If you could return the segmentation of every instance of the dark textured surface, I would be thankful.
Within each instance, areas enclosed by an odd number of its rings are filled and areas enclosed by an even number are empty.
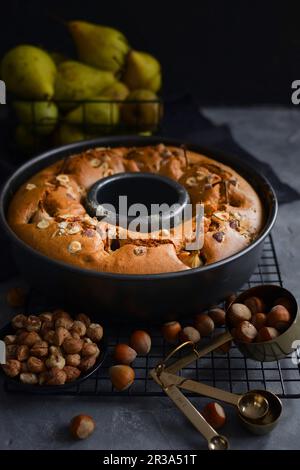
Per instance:
[[[205,443],[174,407],[167,398],[114,397],[110,398],[60,397],[17,397],[5,394],[1,388],[0,395],[1,418],[0,423],[0,448],[5,449],[145,449],[205,449]],[[250,109],[219,109],[205,110],[208,116],[219,124],[228,123],[237,142],[260,159],[269,162],[281,178],[296,189],[299,184],[300,113],[296,110],[258,108]],[[284,401],[284,413],[279,426],[269,435],[260,438],[250,435],[239,426],[234,410],[227,407],[229,417],[228,423],[222,432],[228,437],[233,449],[299,449],[298,429],[300,416],[299,400]],[[273,234],[285,287],[293,291],[299,301],[299,266],[300,226],[299,217],[300,201],[280,206],[279,216]],[[88,441],[74,442],[68,438],[67,425],[72,415],[85,413],[93,415],[97,423],[97,431]],[[1,323],[5,323],[12,314],[5,305],[4,296],[0,297]],[[207,400],[198,398],[193,401],[201,407]],[[3,283],[1,289],[4,293],[8,286]],[[14,279],[10,284],[15,285]]]

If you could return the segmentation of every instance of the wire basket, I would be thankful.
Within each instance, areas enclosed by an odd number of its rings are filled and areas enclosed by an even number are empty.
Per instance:
[[[15,112],[11,109],[10,118],[14,135],[11,140],[17,149],[27,153],[88,139],[111,135],[150,135],[159,133],[163,114],[163,104],[160,98],[152,100],[116,100],[100,99],[78,100],[74,101],[66,100],[54,100],[50,102],[37,100],[16,100],[13,104],[10,100]]]
[[[243,357],[236,347],[232,347],[228,354],[214,352],[196,361],[182,371],[184,376],[237,393],[243,393],[254,388],[260,389],[265,388],[284,398],[300,398],[300,365],[294,364],[290,356],[279,361],[266,363],[259,363]],[[165,342],[162,337],[159,324],[155,326],[144,325],[151,335],[152,339],[152,347],[149,355],[144,357],[140,356],[134,361],[134,368],[136,375],[136,380],[129,390],[120,393],[113,389],[108,372],[111,362],[111,353],[117,343],[128,341],[131,330],[123,326],[118,328],[105,328],[109,353],[102,367],[88,379],[77,386],[60,391],[47,390],[46,394],[53,395],[111,396],[116,395],[143,396],[166,396],[160,388],[149,376],[149,372],[166,356],[170,348]],[[275,249],[271,235],[265,242],[262,256],[259,265],[247,283],[240,291],[244,290],[259,284],[276,284],[282,286],[282,281]],[[27,309],[28,312],[41,311],[49,306],[42,305],[43,300],[32,290]],[[7,392],[16,393],[25,393],[8,381],[4,385]],[[33,392],[40,394],[38,386]],[[218,328],[216,332],[220,333],[223,329]],[[187,393],[188,396],[194,396],[194,393]],[[299,350],[297,354],[300,362]],[[174,357],[181,357],[179,353]]]

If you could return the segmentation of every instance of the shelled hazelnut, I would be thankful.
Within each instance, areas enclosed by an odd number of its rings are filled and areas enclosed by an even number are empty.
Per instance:
[[[100,353],[99,345],[86,335],[87,325],[90,330],[90,336],[94,338],[102,338],[103,332],[102,326],[98,324],[92,324],[87,316],[82,314],[74,321],[68,313],[62,310],[57,310],[53,312],[44,312],[39,315],[31,315],[27,317],[21,313],[13,318],[12,323],[15,333],[5,337],[7,363],[3,366],[3,370],[9,377],[18,377],[23,384],[61,385],[67,382],[75,381],[81,374],[86,372],[94,366]]]
[[[85,439],[89,437],[94,431],[96,426],[94,421],[92,417],[87,415],[78,415],[73,418],[70,424],[70,432],[72,436],[76,439]]]
[[[214,402],[209,402],[204,408],[202,412],[202,414],[205,419],[214,429],[218,429],[222,428],[225,424],[226,420],[226,415],[224,410],[222,406],[218,403]]]
[[[208,311],[208,315],[210,316],[213,321],[215,326],[218,327],[223,326],[225,323],[225,319],[226,315],[224,310],[218,307],[213,307]]]
[[[151,348],[151,338],[149,334],[145,331],[141,330],[136,330],[131,334],[129,343],[132,348],[137,352],[137,354],[143,355],[147,355],[150,352]]]
[[[227,310],[230,306],[236,299],[237,298],[236,294],[232,294],[228,296],[225,301],[225,309]]]
[[[132,384],[134,382],[135,376],[134,370],[128,365],[115,365],[111,367],[110,366],[109,372],[110,378],[113,385],[118,391],[123,391],[129,388]]]
[[[21,370],[21,362],[17,360],[13,359],[8,359],[6,362],[6,364],[2,365],[2,367],[5,373],[10,377],[14,377],[18,376]]]
[[[25,325],[26,328],[28,332],[34,331],[38,332],[40,330],[42,323],[41,319],[38,317],[34,315],[31,315],[27,317],[27,319]]]
[[[100,324],[92,323],[91,323],[87,329],[86,333],[87,337],[91,339],[92,341],[97,343],[98,342],[102,339],[103,335],[103,328]]]
[[[25,305],[26,299],[27,293],[26,295],[26,290],[20,287],[15,287],[10,289],[9,289],[6,295],[6,299],[9,306],[15,308],[22,307]]]
[[[22,314],[17,314],[19,315],[14,316],[11,323],[12,323],[13,328],[17,329],[26,328],[27,318],[26,316]]]
[[[194,344],[200,341],[201,337],[199,331],[195,328],[191,326],[186,326],[188,327],[183,328],[180,333],[179,335],[180,341],[184,342],[186,341],[190,341],[194,343]]]
[[[116,345],[114,351],[114,356],[113,354],[114,359],[118,364],[122,364],[129,365],[136,359],[137,354],[135,350],[128,345],[126,344],[121,343]]]
[[[80,321],[85,324],[86,327],[89,327],[91,323],[91,321],[89,317],[86,314],[82,313],[81,313],[76,316],[76,320]]]
[[[199,314],[195,316],[194,320],[194,324],[195,328],[200,332],[201,337],[208,336],[214,331],[215,326],[213,321],[211,317],[207,314]]]

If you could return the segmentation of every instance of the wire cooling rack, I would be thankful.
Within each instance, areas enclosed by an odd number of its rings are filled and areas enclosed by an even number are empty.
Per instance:
[[[300,398],[300,368],[290,356],[276,362],[260,363],[244,357],[234,345],[227,354],[213,352],[193,363],[181,371],[184,376],[237,393],[243,393],[251,389],[258,389],[265,388],[275,393],[282,398]],[[46,393],[52,395],[110,396],[114,395],[145,396],[166,396],[160,388],[149,376],[150,370],[168,354],[170,347],[163,341],[159,326],[151,328],[147,327],[152,339],[152,348],[150,354],[145,357],[138,357],[134,363],[136,379],[130,389],[124,392],[117,392],[113,388],[107,371],[112,363],[111,354],[116,344],[128,341],[131,330],[126,331],[126,327],[120,327],[119,332],[115,326],[111,330],[105,328],[108,344],[108,354],[102,367],[90,378],[78,385],[66,390],[58,391],[49,389]],[[259,284],[276,284],[282,286],[282,281],[276,253],[272,238],[270,235],[265,242],[262,256],[259,265],[249,280],[240,291],[244,290]],[[17,393],[21,391],[10,382],[5,382],[6,391]],[[34,294],[29,306],[30,309],[35,302]],[[215,333],[220,333],[222,329],[218,328]],[[37,387],[35,393],[41,393]],[[187,393],[188,396],[193,396],[193,393]],[[299,351],[295,355],[300,358]],[[180,358],[180,353],[176,356]]]

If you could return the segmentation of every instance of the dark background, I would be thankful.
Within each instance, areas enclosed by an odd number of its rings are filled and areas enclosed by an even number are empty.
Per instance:
[[[291,82],[296,79],[300,79],[300,17],[296,2],[283,0],[279,2],[263,0],[259,1],[213,1],[175,1],[159,0],[143,1],[129,0],[125,1],[77,0],[12,0],[1,3],[0,56],[9,48],[19,43],[32,43],[72,55],[76,54],[71,39],[64,25],[64,20],[73,19],[81,19],[118,28],[122,30],[134,48],[148,51],[157,56],[163,65],[164,75],[164,97],[177,96],[187,91],[191,92],[201,104],[224,104],[228,105],[243,104],[272,103],[291,104]]]

